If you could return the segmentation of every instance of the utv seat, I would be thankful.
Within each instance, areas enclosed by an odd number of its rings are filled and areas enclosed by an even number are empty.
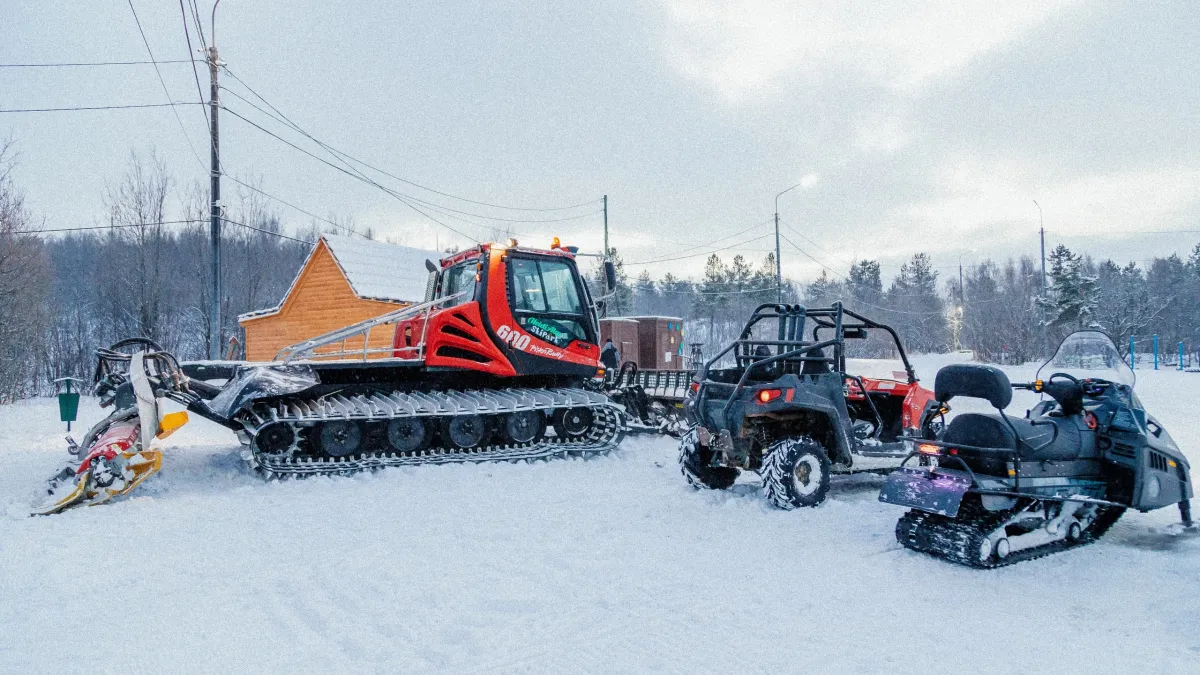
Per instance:
[[[804,360],[802,363],[800,374],[817,376],[830,373],[832,370],[826,353],[823,348],[808,352],[805,356],[812,357],[818,357],[823,360]]]
[[[760,381],[773,381],[779,378],[782,373],[782,364],[779,360],[769,364],[752,366],[750,372],[750,379]],[[758,345],[753,352],[753,359],[765,359],[772,356],[772,351],[767,345]]]

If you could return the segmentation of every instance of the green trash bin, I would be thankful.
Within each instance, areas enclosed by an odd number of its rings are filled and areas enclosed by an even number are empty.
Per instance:
[[[72,391],[72,383],[75,382],[82,384],[82,380],[75,378],[66,377],[55,380],[55,383],[60,385],[60,390],[57,395],[60,413],[60,421],[67,422],[67,431],[71,431],[71,425],[77,418],[80,395],[77,391]]]

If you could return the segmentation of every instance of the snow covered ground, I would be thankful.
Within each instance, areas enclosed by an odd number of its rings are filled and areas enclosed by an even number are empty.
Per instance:
[[[353,477],[265,483],[243,467],[232,434],[198,419],[170,439],[164,469],[133,496],[120,502],[43,518],[25,516],[44,480],[66,459],[52,399],[0,407],[0,672],[678,672],[964,672],[1029,673],[1200,672],[1200,538],[1177,534],[1175,509],[1127,514],[1100,544],[996,571],[972,571],[903,550],[894,542],[893,527],[902,510],[876,502],[881,477],[837,479],[826,504],[814,510],[784,512],[770,508],[751,482],[727,492],[694,492],[676,469],[674,441],[633,438],[608,457],[586,461],[396,469]],[[1139,394],[1198,465],[1200,374],[1139,370]],[[939,358],[920,358],[917,370],[930,385]],[[84,401],[80,429],[98,417],[94,403]]]

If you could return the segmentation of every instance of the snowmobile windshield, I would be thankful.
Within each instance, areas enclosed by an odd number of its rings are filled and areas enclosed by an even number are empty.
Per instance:
[[[1097,331],[1077,331],[1064,339],[1053,356],[1039,368],[1036,377],[1043,380],[1055,373],[1064,373],[1080,379],[1099,379],[1126,385],[1132,387],[1136,379],[1134,372],[1124,360],[1113,341],[1107,334]]]

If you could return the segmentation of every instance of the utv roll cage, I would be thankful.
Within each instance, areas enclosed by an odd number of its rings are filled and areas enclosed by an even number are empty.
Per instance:
[[[756,308],[742,330],[739,337],[707,361],[697,373],[697,400],[703,404],[707,388],[729,384],[710,379],[709,373],[732,350],[736,368],[742,372],[723,409],[723,417],[728,418],[732,406],[744,389],[753,373],[761,377],[771,372],[775,379],[783,374],[812,375],[833,372],[845,374],[845,339],[867,339],[869,329],[885,330],[891,336],[903,364],[910,384],[917,382],[917,377],[895,329],[847,309],[839,301],[826,308],[809,309],[801,305],[765,303]],[[758,324],[772,321],[776,323],[776,340],[755,339],[751,334]],[[811,340],[803,339],[808,320],[812,321]],[[860,378],[851,376],[865,393],[866,389]],[[822,340],[822,331],[832,331],[832,336]],[[832,346],[832,356],[824,351]],[[697,409],[703,411],[701,404]]]

